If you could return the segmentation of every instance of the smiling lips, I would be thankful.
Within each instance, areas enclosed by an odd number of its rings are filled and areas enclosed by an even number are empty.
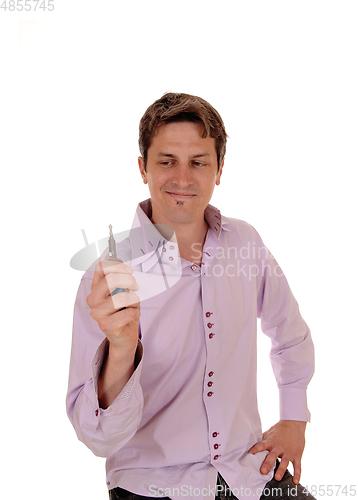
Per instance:
[[[195,196],[195,194],[191,193],[178,193],[167,191],[167,195],[168,194],[176,198],[187,199]]]

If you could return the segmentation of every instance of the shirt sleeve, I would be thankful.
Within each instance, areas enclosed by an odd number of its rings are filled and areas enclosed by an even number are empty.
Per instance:
[[[99,407],[97,388],[98,377],[109,346],[107,339],[89,313],[90,309],[85,301],[90,292],[91,278],[86,278],[86,273],[81,282],[77,294],[74,311],[73,331],[68,390],[66,400],[67,413],[79,439],[97,456],[108,457],[117,451],[127,443],[137,431],[141,419],[143,406],[143,395],[139,380],[141,372],[143,348],[139,339],[136,355],[134,372],[124,388],[111,405],[105,410]]]
[[[280,420],[289,420],[310,421],[310,413],[307,406],[307,386],[314,373],[314,348],[309,328],[301,316],[298,305],[291,291],[287,281],[280,267],[272,255],[262,243],[266,251],[262,264],[263,271],[259,287],[258,302],[258,316],[261,320],[261,329],[271,340],[270,360],[279,390]]]

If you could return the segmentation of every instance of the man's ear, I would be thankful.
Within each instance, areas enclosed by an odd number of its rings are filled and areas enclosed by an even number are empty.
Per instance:
[[[144,166],[144,162],[142,157],[138,157],[138,163],[141,176],[143,180],[144,184],[147,184],[147,177],[146,172]]]
[[[220,168],[217,174],[216,185],[219,185],[220,183],[220,181],[221,177],[224,164],[224,159],[221,164]]]

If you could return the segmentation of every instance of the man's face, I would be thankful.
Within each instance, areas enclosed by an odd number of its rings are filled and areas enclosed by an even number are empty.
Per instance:
[[[202,124],[187,122],[173,122],[160,127],[148,151],[147,168],[145,173],[142,157],[138,159],[140,170],[144,183],[148,184],[152,202],[152,218],[155,223],[173,225],[182,223],[199,222],[204,220],[204,211],[212,196],[215,185],[219,185],[222,172],[223,162],[218,173],[217,156],[214,138],[208,137],[202,138]]]

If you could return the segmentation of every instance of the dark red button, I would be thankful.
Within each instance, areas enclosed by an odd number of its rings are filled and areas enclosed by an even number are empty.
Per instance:
[[[208,328],[212,328],[213,324],[209,323],[207,324]]]
[[[215,444],[214,447],[214,449],[218,449],[219,448],[219,444]]]
[[[212,458],[215,460],[217,460],[219,457],[219,455],[216,455]]]
[[[210,340],[211,339],[212,339],[215,334],[211,333],[209,335]]]
[[[210,312],[206,312],[206,317],[210,317],[211,313]]]
[[[97,417],[99,412],[97,408],[95,411],[95,414]]]
[[[213,382],[210,381],[210,383],[209,381],[207,385],[210,387],[213,385]]]
[[[208,397],[211,397],[213,395],[213,391],[212,393],[211,391],[207,393]]]
[[[208,375],[210,377],[212,377],[214,373],[213,371],[210,371]]]
[[[218,433],[216,432],[215,431],[212,435],[214,438],[217,437]]]

